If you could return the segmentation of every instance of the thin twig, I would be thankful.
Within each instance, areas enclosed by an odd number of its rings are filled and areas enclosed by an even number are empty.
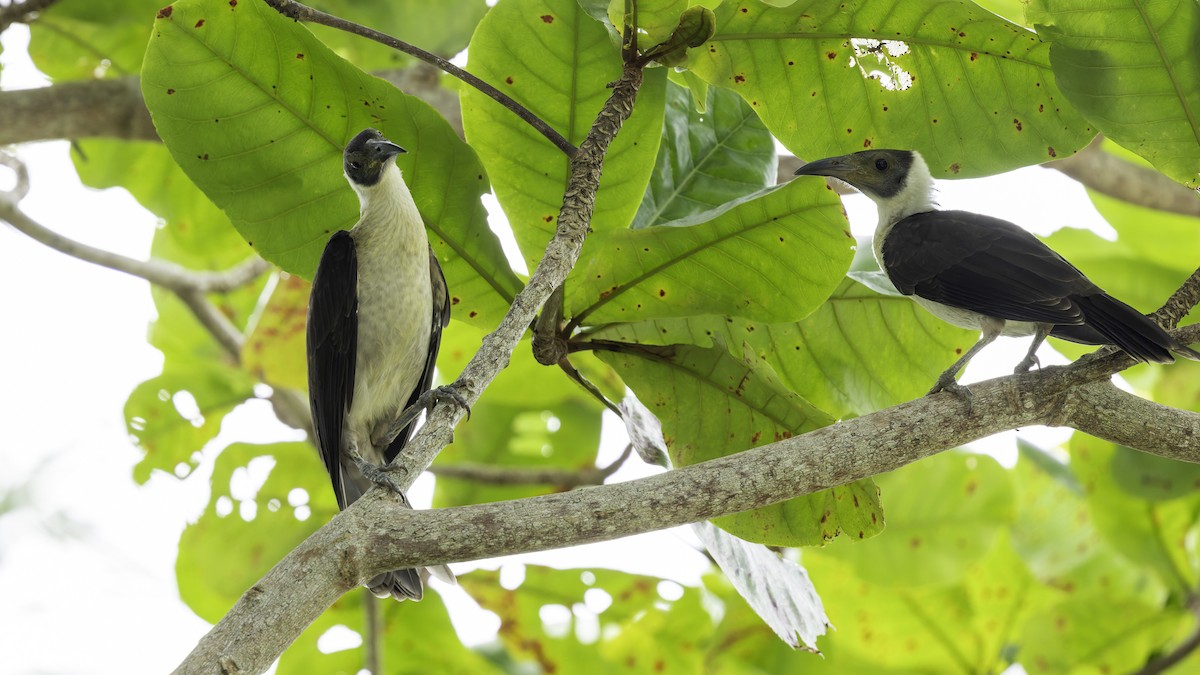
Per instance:
[[[619,407],[611,401],[571,363],[568,357],[565,356],[558,361],[557,365],[571,380],[575,382],[607,408],[619,417],[624,417]]]
[[[374,29],[325,13],[292,0],[263,0],[270,6],[283,15],[298,21],[323,25],[373,40],[424,61],[465,82],[504,106],[534,128],[570,158],[578,149],[544,121],[525,107],[490,84],[439,56]]]
[[[363,597],[363,604],[365,615],[364,656],[364,668],[374,675],[384,675],[382,649],[381,650],[384,629],[381,614],[380,599],[375,597],[365,586],[361,590]]]
[[[1189,636],[1168,653],[1147,663],[1144,667],[1137,671],[1132,675],[1159,675],[1166,672],[1200,648],[1200,606],[1197,606],[1197,600],[1193,599],[1189,607],[1197,621],[1197,626]]]

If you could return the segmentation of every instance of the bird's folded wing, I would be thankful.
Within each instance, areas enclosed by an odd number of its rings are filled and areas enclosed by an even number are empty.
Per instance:
[[[332,236],[323,253],[313,280],[307,324],[308,376],[314,431],[319,451],[331,477],[339,507],[345,509],[346,503],[340,459],[340,445],[345,417],[353,402],[358,327],[357,306],[357,263],[355,242],[347,231],[339,231]]]
[[[1075,298],[1102,292],[1077,269],[1031,234],[1008,221],[963,211],[932,211],[911,215],[895,224],[883,242],[882,253],[888,276],[901,292],[1002,319],[1057,324],[1079,324],[1084,319]]]

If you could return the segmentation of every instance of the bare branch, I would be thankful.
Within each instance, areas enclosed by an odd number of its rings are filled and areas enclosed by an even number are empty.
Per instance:
[[[606,467],[588,467],[580,470],[534,467],[500,467],[496,466],[464,463],[449,465],[432,465],[428,471],[439,477],[452,478],[494,485],[548,485],[563,489],[569,489],[590,485],[600,485],[626,461],[633,449],[630,444],[618,459]]]
[[[178,293],[196,293],[227,292],[248,284],[268,269],[270,264],[256,256],[225,272],[195,271],[161,260],[139,260],[81,243],[52,231],[25,214],[14,201],[0,196],[0,219],[36,241],[69,256],[143,279]]]
[[[1097,137],[1090,145],[1074,155],[1042,165],[1060,171],[1090,188],[1109,196],[1140,206],[1190,216],[1200,217],[1200,195],[1154,170],[1136,165],[1103,151],[1101,147],[1102,137]]]
[[[1100,381],[1073,389],[1064,404],[1064,415],[1071,422],[1070,426],[1095,437],[1161,456],[1183,461],[1197,462],[1197,450],[1200,446],[1200,413],[1171,408],[1120,390],[1109,381]]]
[[[16,2],[0,8],[0,34],[14,23],[29,23],[35,20],[39,14],[58,2],[58,0],[25,0],[21,2]]]
[[[317,10],[292,0],[263,0],[282,15],[300,21],[320,24],[373,40],[424,61],[465,82],[499,103],[530,125],[569,157],[577,151],[572,144],[543,120],[513,99],[486,82],[439,56],[376,30]]]
[[[973,413],[964,402],[947,393],[929,396],[745,452],[637,480],[512,501],[428,511],[411,511],[392,495],[374,489],[295,549],[251,589],[201,643],[177,673],[212,673],[223,661],[247,672],[261,672],[343,591],[384,570],[551,549],[618,538],[761,507],[895,469],[925,457],[1001,431],[1038,424],[1090,424],[1092,417],[1068,402],[1074,386],[1103,379],[1112,369],[1101,358],[1085,363],[996,379],[973,385]],[[1172,457],[1200,463],[1200,442],[1181,449],[1154,436],[1161,430],[1143,425],[1138,403],[1128,398],[1114,398],[1106,416],[1140,431],[1139,442],[1145,449],[1169,448]]]

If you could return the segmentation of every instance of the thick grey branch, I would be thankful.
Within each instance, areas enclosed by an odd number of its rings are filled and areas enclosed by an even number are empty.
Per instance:
[[[603,467],[593,466],[578,470],[535,467],[503,467],[465,463],[448,465],[435,465],[430,467],[429,471],[439,477],[453,478],[495,485],[547,485],[565,489],[591,485],[600,485],[626,461],[632,452],[632,445],[626,447],[621,456],[610,465]]]
[[[309,538],[268,573],[205,639],[197,650],[210,656],[202,662],[190,657],[177,672],[216,673],[219,654],[243,672],[261,672],[334,598],[324,588],[347,590],[380,571],[548,549],[619,538],[760,507],[891,470],[942,451],[1005,430],[1038,424],[1073,423],[1079,408],[1066,403],[1070,386],[1105,376],[1098,358],[1089,363],[1002,378],[972,386],[974,413],[967,414],[966,405],[948,393],[931,396],[731,456],[637,480],[526,499],[430,511],[410,511],[389,493],[374,490]],[[1200,443],[1171,451],[1173,457],[1200,462]],[[1128,419],[1126,405],[1141,405],[1117,398],[1108,412],[1109,419]],[[1136,424],[1143,438],[1156,431]]]
[[[138,77],[60,83],[48,87],[0,92],[0,119],[6,120],[0,127],[0,146],[51,139],[76,139],[97,137],[153,141],[159,140],[141,94]],[[408,68],[378,71],[373,74],[389,82],[406,93],[420,98],[434,107],[462,135],[461,115],[457,94],[441,86],[437,69],[422,63]]]
[[[1161,456],[1184,461],[1197,461],[1197,450],[1200,446],[1200,413],[1171,408],[1120,390],[1109,381],[1100,381],[1072,389],[1066,400],[1064,414],[1072,427],[1092,436]]]
[[[1169,328],[1177,326],[1180,320],[1190,312],[1200,301],[1200,268],[1196,269],[1189,277],[1171,296],[1163,305],[1151,315],[1159,324]]]
[[[138,78],[130,78],[66,82],[47,87],[0,92],[0,116],[5,122],[0,128],[0,145],[55,139],[74,139],[92,137],[105,137],[135,140],[159,140],[141,95]]]
[[[1066,174],[1089,188],[1129,203],[1154,209],[1191,216],[1200,217],[1200,197],[1195,192],[1154,170],[1136,165],[1103,151],[1100,146],[1101,138],[1097,138],[1080,153],[1042,165]]]

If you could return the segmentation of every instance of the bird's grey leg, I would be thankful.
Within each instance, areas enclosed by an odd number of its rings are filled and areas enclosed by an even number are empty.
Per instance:
[[[347,454],[363,477],[364,477],[381,487],[399,495],[402,501],[407,504],[407,500],[400,486],[391,476],[385,467],[380,467],[362,457],[359,451],[357,439],[351,437],[347,444]]]
[[[470,408],[465,399],[454,384],[432,388],[422,393],[414,404],[404,409],[389,426],[384,434],[377,436],[373,441],[376,447],[384,448],[388,447],[400,432],[411,423],[424,411],[430,411],[438,404],[444,402],[454,402],[465,410],[468,420],[470,416]]]
[[[1046,338],[1053,326],[1050,324],[1037,324],[1036,331],[1031,345],[1023,360],[1018,364],[1014,370],[1014,374],[1018,374],[1028,372],[1032,366],[1036,365],[1040,368],[1040,362],[1036,355],[1037,350]]]
[[[968,388],[957,383],[956,375],[978,352],[992,342],[1001,334],[1005,321],[986,317],[981,320],[982,333],[979,340],[950,367],[941,374],[927,395],[931,395],[943,391],[951,393],[970,404],[971,400],[971,393]]]

